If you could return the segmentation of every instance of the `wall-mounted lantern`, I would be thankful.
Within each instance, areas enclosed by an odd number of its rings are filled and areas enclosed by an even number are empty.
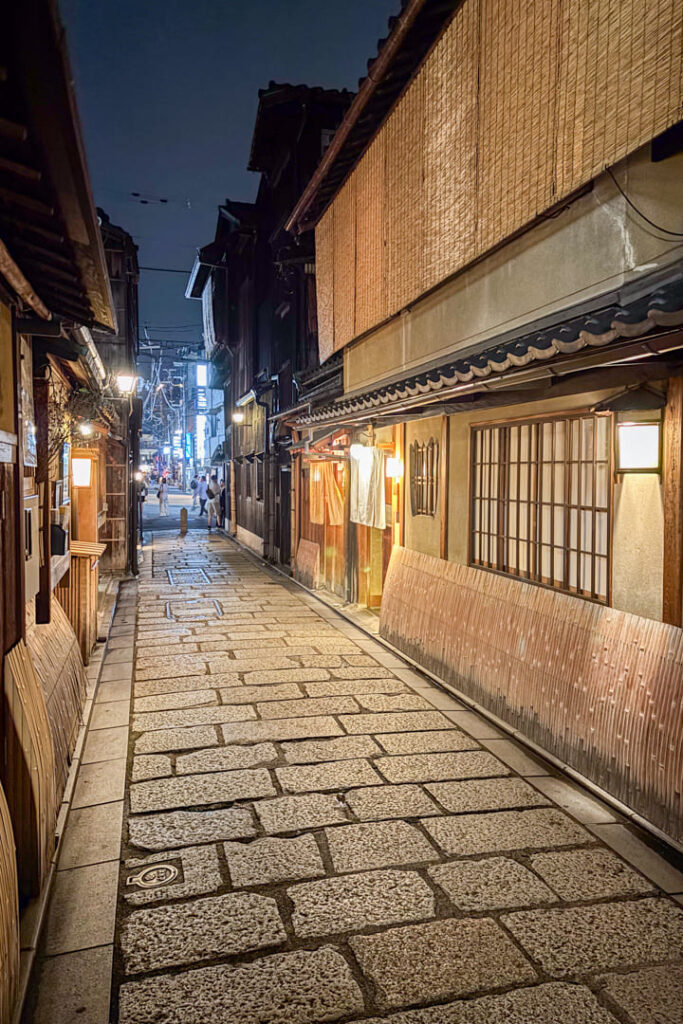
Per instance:
[[[136,377],[133,375],[123,373],[125,374],[119,374],[116,379],[117,386],[121,394],[128,395],[132,394],[136,386]]]
[[[662,425],[660,420],[647,422],[637,421],[617,422],[616,427],[616,473],[630,472],[647,473],[659,473],[661,469],[662,441]]]
[[[232,422],[236,424],[240,424],[244,422],[245,415],[242,411],[234,411],[232,414]]]
[[[91,483],[92,467],[92,459],[87,457],[73,457],[71,461],[73,486],[76,487],[90,487]]]

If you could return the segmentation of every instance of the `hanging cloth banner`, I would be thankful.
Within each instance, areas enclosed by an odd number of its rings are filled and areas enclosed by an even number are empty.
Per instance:
[[[312,523],[324,525],[325,521],[325,511],[327,507],[327,521],[330,526],[342,526],[344,521],[344,499],[343,494],[336,480],[332,463],[328,461],[311,462],[309,482],[309,518]]]
[[[382,530],[386,528],[384,481],[384,454],[379,448],[371,446],[352,446],[350,462],[350,521]]]
[[[334,470],[334,465],[330,462],[324,462],[322,465],[322,472],[325,498],[327,503],[328,521],[331,526],[342,526],[344,521],[344,499],[342,491],[337,482]]]

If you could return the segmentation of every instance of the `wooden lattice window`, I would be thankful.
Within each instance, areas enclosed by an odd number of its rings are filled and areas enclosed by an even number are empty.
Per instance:
[[[252,494],[252,464],[247,460],[245,460],[242,467],[244,488],[243,489],[244,497],[251,500]]]
[[[263,500],[264,496],[264,466],[263,462],[257,459],[256,464],[256,500]]]
[[[473,428],[471,450],[470,562],[605,603],[609,601],[611,496],[611,419],[610,415],[578,414],[549,419]]]
[[[422,515],[434,516],[436,511],[438,496],[438,469],[439,443],[431,437],[427,442],[421,443],[415,440],[410,446],[410,482],[411,512],[413,516]]]

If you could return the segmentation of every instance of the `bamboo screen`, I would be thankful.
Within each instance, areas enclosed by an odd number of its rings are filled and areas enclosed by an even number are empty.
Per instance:
[[[465,0],[316,229],[316,257],[321,361],[532,221],[539,214],[683,117],[683,4],[676,0],[579,0]]]

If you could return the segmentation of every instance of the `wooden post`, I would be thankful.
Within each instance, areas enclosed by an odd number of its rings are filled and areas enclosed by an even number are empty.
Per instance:
[[[406,445],[407,433],[407,426],[405,422],[399,426],[398,431],[400,441],[400,445],[398,453],[403,462],[404,470],[403,476],[399,483],[398,507],[399,513],[399,544],[404,547],[405,541],[406,501],[405,499],[406,489],[406,480],[409,474],[410,470],[408,463],[408,454]]]
[[[443,560],[448,558],[448,527],[449,505],[448,496],[449,444],[450,437],[449,424],[449,417],[445,414],[442,418],[440,471],[440,489],[441,495],[440,507],[441,511],[440,534],[440,556]]]
[[[664,419],[663,477],[664,535],[663,540],[664,558],[662,618],[664,622],[678,626],[683,625],[683,483],[682,475],[683,411],[683,377],[669,378]]]
[[[41,562],[39,572],[39,590],[35,598],[36,622],[40,624],[50,623],[51,619],[51,521],[52,493],[49,469],[48,408],[48,380],[44,376],[34,379],[34,398],[36,429],[37,462],[36,479],[39,489],[41,506],[39,512],[40,521],[42,525],[41,538]]]

